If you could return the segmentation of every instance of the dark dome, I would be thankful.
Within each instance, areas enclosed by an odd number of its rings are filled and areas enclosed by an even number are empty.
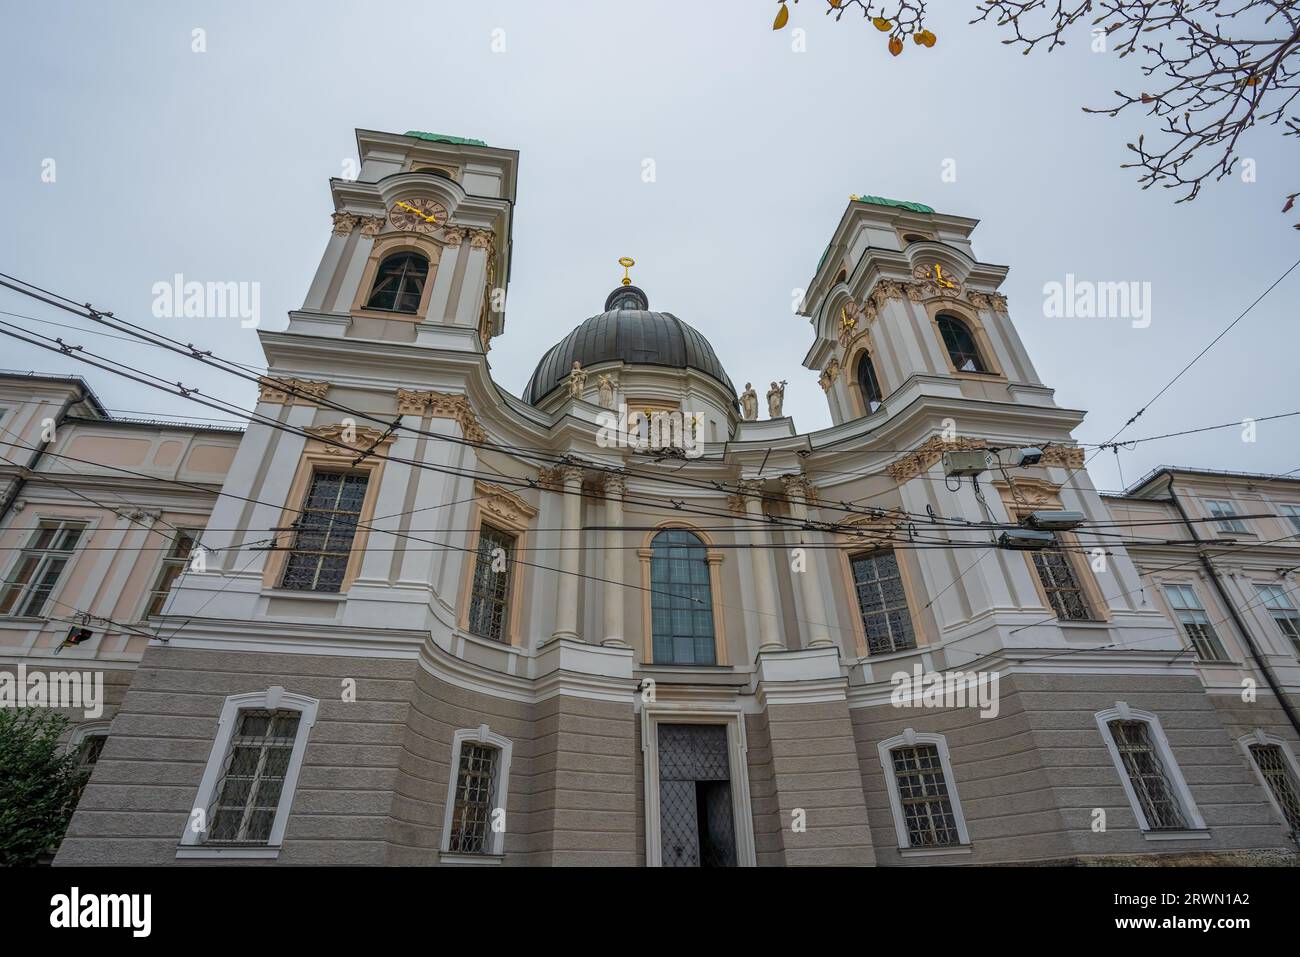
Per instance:
[[[524,401],[535,405],[566,381],[575,359],[585,368],[607,361],[695,370],[716,379],[734,397],[735,390],[709,342],[696,330],[670,313],[649,311],[646,294],[637,287],[629,285],[616,288],[607,299],[604,312],[586,320],[552,348],[542,357],[523,394]]]

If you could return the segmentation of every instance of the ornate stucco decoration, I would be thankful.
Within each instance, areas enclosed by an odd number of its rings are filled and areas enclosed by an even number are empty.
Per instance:
[[[969,450],[984,448],[987,444],[985,440],[962,436],[949,440],[944,439],[939,436],[932,436],[914,451],[890,464],[887,468],[888,473],[899,485],[925,472],[942,458],[943,453],[948,451]]]
[[[1018,507],[1030,510],[1053,508],[1060,508],[1059,487],[1043,480],[1022,478],[1015,478],[1010,482],[1000,481],[993,483],[999,490],[1006,489]]]
[[[839,374],[840,368],[838,358],[832,357],[829,363],[819,377],[819,383],[824,391],[829,391]]]
[[[787,497],[801,496],[806,504],[810,506],[816,505],[819,500],[817,487],[806,474],[789,474],[781,476],[781,481]]]
[[[909,538],[904,534],[900,535],[898,531],[907,524],[903,518],[882,514],[857,517],[841,523],[839,532],[849,544],[870,547],[882,547]]]
[[[1052,466],[1075,469],[1083,467],[1085,460],[1085,450],[1079,447],[1051,444],[1043,449],[1043,456],[1039,464],[1043,466]]]
[[[366,426],[334,424],[304,428],[306,433],[322,441],[326,454],[345,456],[365,451],[377,445],[387,445],[395,439],[391,432]]]
[[[479,424],[466,396],[462,394],[398,389],[396,395],[399,415],[418,415],[455,420],[460,426],[464,437],[472,443],[486,442],[486,433]]]
[[[475,481],[476,500],[481,510],[487,514],[495,517],[510,527],[517,527],[525,525],[537,514],[537,510],[514,492],[493,484],[481,481]]]
[[[1007,299],[1004,295],[994,292],[987,293],[971,291],[966,294],[969,302],[978,309],[986,309],[1006,313],[1008,309]]]
[[[493,246],[494,234],[492,230],[484,229],[472,229],[470,232],[470,244],[472,249],[489,249]]]
[[[348,236],[358,224],[360,220],[359,216],[349,213],[340,211],[332,214],[333,228],[333,234],[337,236]]]
[[[292,378],[282,378],[263,376],[258,378],[259,388],[259,401],[280,404],[288,404],[291,399],[300,404],[309,404],[323,400],[329,390],[329,383]]]
[[[468,229],[459,226],[449,225],[444,227],[440,235],[436,237],[437,241],[448,247],[457,247],[464,243],[468,235]]]
[[[360,232],[363,237],[372,238],[378,235],[386,223],[386,218],[382,216],[366,216],[360,218]]]

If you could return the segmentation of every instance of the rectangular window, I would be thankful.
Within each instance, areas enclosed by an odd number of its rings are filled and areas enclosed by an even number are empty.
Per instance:
[[[916,647],[916,641],[905,591],[895,553],[889,549],[883,549],[850,557],[854,587],[866,636],[869,654],[882,654]]]
[[[85,524],[58,520],[41,520],[27,547],[22,550],[0,592],[0,616],[23,617],[38,617],[42,615],[49,598],[76,549],[86,528]]]
[[[1284,504],[1279,507],[1280,515],[1289,521],[1292,533],[1300,533],[1300,506],[1288,504]]]
[[[934,744],[920,744],[910,747],[898,747],[891,751],[895,779],[910,847],[934,847],[961,844],[960,838],[938,749]]]
[[[1070,556],[1063,550],[1059,538],[1049,546],[1032,553],[1032,560],[1039,579],[1050,605],[1058,619],[1073,621],[1092,621],[1097,620],[1082,589]]]
[[[449,853],[480,854],[488,852],[496,790],[496,782],[500,750],[496,747],[466,742],[461,748],[448,847]]]
[[[495,641],[508,642],[508,609],[515,537],[485,524],[481,527],[473,575],[468,628],[472,634]]]
[[[1149,726],[1145,721],[1116,719],[1108,723],[1113,741],[1150,830],[1185,830],[1187,825],[1170,780],[1152,742]]]
[[[1300,655],[1300,616],[1283,588],[1276,585],[1256,585],[1257,589],[1267,608],[1284,636],[1289,639],[1297,655]]]
[[[245,709],[238,713],[236,727],[222,776],[216,788],[216,797],[209,814],[207,844],[266,844],[269,839],[300,724],[301,712],[294,710]]]
[[[337,593],[342,587],[369,481],[367,475],[317,471],[312,476],[307,496],[296,524],[296,531],[281,586],[290,589]]]
[[[199,538],[200,530],[194,529],[178,529],[172,544],[165,558],[146,607],[145,618],[151,618],[160,614],[170,591],[175,582],[185,570],[190,559],[191,553]]]
[[[1292,834],[1300,836],[1300,787],[1280,746],[1271,744],[1254,744],[1248,749],[1284,817]]]
[[[1244,523],[1239,519],[1232,503],[1225,500],[1206,500],[1210,515],[1219,520],[1216,527],[1222,532],[1247,532],[1248,530]]]
[[[1227,661],[1227,656],[1219,639],[1192,586],[1188,585],[1171,584],[1165,586],[1166,594],[1172,607],[1188,638],[1192,643],[1199,659],[1205,661]]]

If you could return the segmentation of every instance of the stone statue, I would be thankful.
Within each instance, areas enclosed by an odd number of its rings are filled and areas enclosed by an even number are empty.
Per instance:
[[[770,390],[766,393],[770,418],[779,418],[783,417],[783,413],[782,409],[784,396],[784,390],[787,383],[785,379],[779,383],[772,381]]]
[[[582,370],[580,362],[575,360],[567,380],[569,395],[573,398],[581,398],[584,390],[586,381],[589,374]]]
[[[614,401],[615,397],[614,388],[611,376],[607,374],[600,374],[598,381],[599,405],[604,408],[609,409],[614,409]]]
[[[746,421],[753,421],[757,419],[758,410],[757,395],[756,391],[752,387],[752,383],[747,382],[745,390],[741,396],[742,419]]]

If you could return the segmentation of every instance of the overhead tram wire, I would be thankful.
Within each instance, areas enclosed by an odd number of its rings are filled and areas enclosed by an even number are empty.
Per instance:
[[[186,344],[87,305],[78,305],[70,298],[1,272],[0,276],[28,286],[45,295],[41,295],[0,280],[0,285],[47,304],[117,330],[126,332],[143,342],[178,354],[259,385],[259,377],[240,370],[226,368],[221,364],[242,365],[215,355],[211,350],[198,350],[191,344]],[[552,465],[570,465],[576,462],[567,454],[515,446],[510,447],[437,433],[401,424],[399,419],[392,424],[373,414],[314,397],[287,383],[277,382],[284,392],[312,400],[316,404],[388,427],[409,431],[427,438],[491,450],[547,462]],[[635,465],[619,468],[589,462],[581,463],[584,468],[635,477],[650,478],[662,483],[700,490],[742,494],[740,489],[719,481],[675,479],[666,478],[662,472],[648,474],[637,471]],[[842,502],[837,505],[822,504],[817,507],[874,517],[880,510],[854,509],[851,503]],[[787,497],[761,492],[756,495],[765,501],[785,503]],[[937,517],[914,515],[916,521],[935,522]],[[919,447],[905,450],[875,450],[909,454],[918,451]],[[71,305],[55,302],[45,296],[53,296]]]
[[[1254,300],[1207,345],[1149,400],[1105,443],[1098,445],[1092,454],[1088,456],[1080,466],[1071,469],[1061,487],[1069,486],[1075,475],[1103,450],[1113,444],[1120,434],[1139,419],[1151,405],[1167,392],[1186,372],[1249,313],[1300,264],[1299,258],[1288,268]],[[925,605],[927,609],[945,592],[956,584],[970,571],[987,557],[988,552],[978,558],[962,571]]]

